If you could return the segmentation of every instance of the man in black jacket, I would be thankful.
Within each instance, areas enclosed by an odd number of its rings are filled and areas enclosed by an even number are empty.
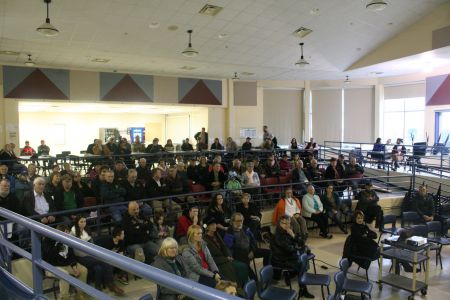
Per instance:
[[[145,191],[144,187],[137,179],[137,171],[134,169],[129,169],[128,172],[127,180],[122,181],[122,185],[126,191],[126,201],[138,201],[140,208],[141,215],[148,218],[153,215],[152,209],[148,204],[137,200],[141,200],[145,198]]]
[[[128,212],[124,216],[122,224],[125,234],[125,244],[127,252],[131,257],[135,257],[135,254],[138,249],[143,249],[144,251],[146,263],[152,263],[154,256],[158,254],[159,246],[156,241],[158,240],[158,233],[154,231],[152,224],[147,220],[144,219],[139,216],[139,204],[135,201],[131,201],[128,205]]]
[[[60,242],[45,238],[43,242],[43,249],[44,260],[56,267],[61,271],[77,278],[86,284],[87,276],[87,269],[82,265],[77,262],[72,248]],[[60,298],[62,300],[69,300],[70,296],[69,291],[69,283],[61,279],[59,280]],[[76,299],[89,299],[89,297],[81,290],[77,290]],[[57,229],[68,234],[69,230],[67,226],[63,224],[58,224]]]
[[[114,182],[114,172],[110,170],[105,173],[105,182],[101,185],[100,190],[101,199],[103,204],[114,204],[122,202],[125,202],[126,190],[120,185]],[[114,221],[119,225],[122,221],[122,214],[127,211],[127,207],[123,204],[124,205],[114,205],[109,207],[109,211],[111,214]]]
[[[22,212],[24,216],[44,215],[55,211],[54,200],[50,197],[44,193],[45,183],[45,179],[41,177],[37,177],[33,183],[33,189],[31,192],[24,194],[23,204],[23,208]],[[44,224],[50,224],[55,222],[55,216],[47,216],[38,219]]]

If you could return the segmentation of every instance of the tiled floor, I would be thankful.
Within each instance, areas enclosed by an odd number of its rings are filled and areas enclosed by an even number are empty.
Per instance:
[[[307,241],[312,250],[316,255],[316,264],[318,273],[333,275],[338,269],[338,263],[341,256],[346,235],[339,232],[338,228],[333,228],[334,237],[330,240],[326,240],[318,237],[318,231],[311,231],[311,238]],[[426,299],[439,300],[450,299],[450,247],[448,247],[442,252],[443,260],[443,270],[438,266],[435,265],[434,257],[434,252],[431,253],[432,260],[430,262],[429,288],[427,296],[416,295],[416,299]],[[383,289],[380,291],[376,282],[378,274],[378,264],[373,262],[369,274],[370,281],[374,283],[374,287],[372,293],[372,299],[381,299],[385,300],[392,299],[406,299],[411,294],[383,284]],[[143,294],[151,292],[155,297],[156,288],[154,284],[145,280],[130,280],[129,286],[123,286],[127,295],[118,299],[139,299]],[[350,276],[364,280],[365,275],[364,270],[359,270],[353,265],[350,269]],[[312,287],[308,290],[317,297],[315,299],[321,299],[320,287]],[[385,260],[383,270],[386,274],[390,267],[390,261]],[[298,285],[293,279],[293,288],[298,290]],[[260,268],[262,264],[262,260],[257,260],[257,267]],[[283,281],[279,281],[279,286],[286,287]],[[331,292],[334,293],[334,283],[331,284]],[[418,278],[423,280],[424,274],[419,274]],[[407,276],[412,276],[409,272]]]

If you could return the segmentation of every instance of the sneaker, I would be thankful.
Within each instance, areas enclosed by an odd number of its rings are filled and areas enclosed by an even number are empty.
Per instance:
[[[134,259],[141,262],[145,262],[145,256],[142,248],[137,248],[135,251],[134,255]]]

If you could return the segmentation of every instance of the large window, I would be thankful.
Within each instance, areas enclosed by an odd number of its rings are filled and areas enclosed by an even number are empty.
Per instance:
[[[439,143],[444,143],[446,140],[449,135],[450,137],[450,111],[444,111],[440,112],[436,112],[435,115],[435,123],[436,121],[435,128],[435,140],[437,144],[439,137],[439,135],[441,135],[441,139],[440,137]]]
[[[415,98],[391,99],[385,99],[383,107],[384,125],[384,129],[383,136],[385,140],[390,138],[394,141],[398,138],[403,138],[405,144],[410,144],[413,142],[422,142],[426,141],[424,125],[424,121],[425,97],[417,97]]]

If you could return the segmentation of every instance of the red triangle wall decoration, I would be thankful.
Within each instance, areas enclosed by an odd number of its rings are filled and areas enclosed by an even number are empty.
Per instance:
[[[131,77],[131,76],[127,74],[101,99],[103,100],[109,100],[132,101],[152,101],[147,95],[136,83]]]
[[[428,106],[433,105],[446,105],[450,104],[450,76],[447,76],[447,77],[442,83],[431,98],[427,103],[426,105]]]
[[[7,98],[30,99],[52,99],[65,100],[70,99],[40,70],[36,69],[11,91],[4,97]]]
[[[184,98],[179,101],[179,103],[188,104],[196,104],[217,105],[221,105],[221,103],[209,89],[202,80],[199,80],[191,90],[186,94]]]

